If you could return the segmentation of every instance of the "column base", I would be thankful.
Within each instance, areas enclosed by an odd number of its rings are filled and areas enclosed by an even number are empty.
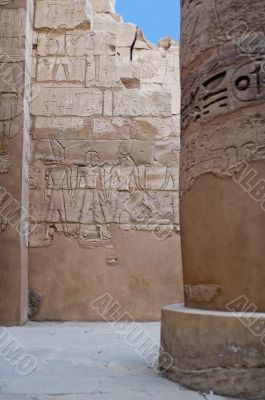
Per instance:
[[[185,308],[184,305],[172,305],[163,308],[162,313],[161,344],[163,351],[169,353],[172,357],[172,365],[164,372],[165,376],[190,389],[207,393],[211,391],[218,395],[237,397],[252,400],[265,400],[265,313],[244,313],[218,312]]]

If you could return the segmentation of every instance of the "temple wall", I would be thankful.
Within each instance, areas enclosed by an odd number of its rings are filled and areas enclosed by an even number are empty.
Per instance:
[[[120,304],[123,310],[131,313],[136,319],[151,320],[160,318],[161,305],[182,300],[182,283],[180,253],[178,196],[180,93],[179,85],[178,44],[168,39],[162,40],[157,47],[147,41],[142,31],[132,24],[126,23],[115,12],[114,1],[105,1],[35,0],[32,85],[39,91],[31,103],[31,156],[29,173],[31,228],[29,256],[29,285],[33,303],[37,304],[31,317],[38,320],[73,320],[102,319],[89,306],[89,302],[108,292]]]

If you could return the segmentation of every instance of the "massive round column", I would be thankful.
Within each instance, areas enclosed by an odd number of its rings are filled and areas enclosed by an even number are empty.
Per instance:
[[[247,296],[257,307],[258,311],[265,311],[265,296],[264,292],[265,272],[265,121],[265,46],[264,31],[265,23],[264,2],[259,0],[207,1],[187,1],[182,1],[182,28],[181,51],[182,83],[182,125],[181,210],[184,280],[187,306],[219,310],[225,310],[227,303],[241,295]]]
[[[173,357],[173,366],[167,370],[170,376],[190,387],[201,390],[212,390],[217,393],[256,399],[265,398],[264,370],[265,360],[265,293],[264,289],[265,275],[265,34],[265,21],[264,2],[259,0],[182,0],[181,75],[182,88],[181,187],[181,224],[185,306],[166,307],[163,311],[162,324],[162,345]]]

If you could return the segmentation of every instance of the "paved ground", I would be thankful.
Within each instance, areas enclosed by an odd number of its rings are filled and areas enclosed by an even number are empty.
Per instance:
[[[24,376],[18,373],[16,367],[16,359],[13,354],[12,364],[2,355],[0,355],[0,400],[148,400],[152,399],[157,400],[220,400],[224,398],[210,394],[204,395],[186,390],[178,385],[159,376],[143,358],[127,343],[124,335],[117,333],[113,327],[105,323],[54,323],[32,324],[22,328],[10,328],[6,331],[0,327],[0,352],[4,353],[2,345],[4,341],[3,334],[9,333],[37,359],[37,367],[29,376]],[[159,332],[160,328],[158,323],[144,323],[139,326],[146,332],[159,344]],[[122,330],[123,326],[119,325],[118,328]]]

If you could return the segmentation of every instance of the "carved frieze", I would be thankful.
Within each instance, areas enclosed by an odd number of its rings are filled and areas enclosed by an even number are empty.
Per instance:
[[[208,126],[192,133],[184,139],[182,147],[181,166],[181,188],[183,193],[192,186],[200,176],[209,173],[222,177],[232,176],[242,168],[244,161],[256,161],[265,159],[265,132],[264,128],[265,118],[262,114],[257,113],[254,118],[251,114],[244,113],[244,117],[234,118],[233,122],[223,123],[221,127],[217,126]]]
[[[264,54],[264,31],[265,13],[259,12],[259,22],[257,26],[256,11],[259,5],[259,0],[254,0],[250,3],[246,0],[235,0],[232,5],[238,12],[236,20],[231,9],[231,0],[217,1],[195,0],[184,0],[181,2],[182,10],[181,28],[182,34],[182,45],[185,50],[182,54],[181,61],[183,68],[183,77],[187,73],[186,69],[189,70],[196,58],[201,56],[206,51],[210,54],[215,52],[218,48],[222,48],[223,55],[226,48],[232,50],[234,55],[246,54],[251,55],[260,54]],[[244,12],[247,8],[249,13]]]
[[[179,115],[172,116],[173,88],[169,83],[172,75],[178,81],[178,60],[172,56],[176,52],[168,49],[162,53],[145,39],[142,32],[135,44],[135,60],[131,61],[131,49],[137,29],[133,24],[126,24],[113,12],[113,0],[93,3],[93,30],[90,23],[92,14],[86,6],[90,1],[80,0],[73,2],[60,0],[48,1],[37,0],[34,26],[36,31],[35,73],[34,78],[41,90],[31,103],[32,127],[32,145],[29,177],[31,213],[35,220],[29,246],[35,247],[51,245],[55,234],[75,239],[82,248],[114,246],[110,227],[114,224],[125,230],[140,230],[171,234],[179,230],[178,203],[178,152]]]

